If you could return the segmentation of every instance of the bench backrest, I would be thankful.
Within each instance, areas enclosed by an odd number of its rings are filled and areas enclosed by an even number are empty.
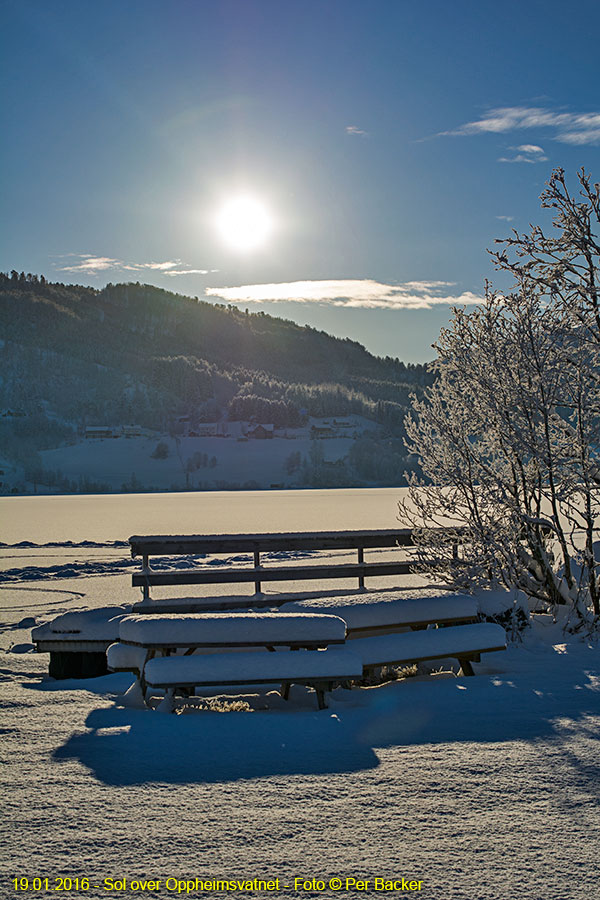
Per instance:
[[[142,587],[145,602],[150,599],[149,588],[153,585],[239,583],[254,582],[257,595],[261,592],[261,581],[286,581],[357,577],[360,589],[364,588],[364,576],[402,575],[411,571],[415,563],[399,560],[384,563],[364,561],[364,550],[409,547],[414,544],[412,529],[376,529],[360,531],[295,532],[262,534],[131,536],[129,541],[133,558],[142,556],[142,572],[132,575],[132,585]],[[252,552],[254,559],[254,568],[223,566],[159,571],[150,569],[149,558],[153,556],[168,556],[235,553]],[[352,550],[358,550],[358,563],[341,565],[303,566],[261,566],[260,553],[276,552],[334,550]],[[449,540],[456,548],[461,531],[452,528],[443,530]]]
[[[298,532],[263,534],[199,535],[178,536],[168,535],[142,536],[131,536],[129,540],[132,557],[142,556],[200,554],[204,553],[265,552],[299,550],[352,549],[409,546],[413,543],[411,529],[379,529],[363,531],[346,531]]]

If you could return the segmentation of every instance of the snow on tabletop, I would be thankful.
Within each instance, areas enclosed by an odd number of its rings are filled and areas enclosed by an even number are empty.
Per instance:
[[[141,670],[144,664],[146,657],[146,652],[144,648],[123,644],[118,642],[110,645],[107,650],[107,666],[110,671],[118,671],[122,670],[129,671]]]
[[[249,683],[270,680],[276,682],[284,680],[341,679],[361,677],[363,668],[360,656],[344,648],[313,650],[285,651],[270,653],[266,651],[251,651],[235,654],[221,654],[159,658],[150,660],[145,666],[145,679],[149,685],[174,684],[188,684],[208,682],[222,684],[238,682]]]
[[[326,598],[301,602],[293,604],[294,610],[300,612],[304,610],[316,613],[329,613],[339,616],[345,620],[349,630],[353,629],[392,625],[400,625],[415,622],[431,622],[442,621],[452,618],[475,618],[477,614],[477,603],[474,598],[466,595],[452,595],[416,598],[398,598],[397,594],[385,599],[374,598],[367,595],[357,595],[349,598]],[[291,604],[285,607],[290,608]]]
[[[119,623],[129,614],[129,607],[104,607],[76,612],[69,612],[59,616],[50,622],[42,624],[32,630],[32,641],[36,641],[57,639],[72,640],[118,640],[119,634]]]
[[[311,641],[344,641],[346,632],[346,624],[341,618],[331,615],[307,613],[296,614],[280,613],[207,613],[201,614],[130,616],[121,621],[119,635],[121,640],[145,645],[210,643],[277,643]]]
[[[365,666],[393,663],[409,662],[421,658],[446,656],[455,658],[462,653],[468,653],[506,647],[506,633],[500,625],[487,623],[474,624],[355,639],[351,643],[352,651],[360,655]]]

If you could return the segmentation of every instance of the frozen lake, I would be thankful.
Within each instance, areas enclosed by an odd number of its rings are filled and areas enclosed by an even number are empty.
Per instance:
[[[127,539],[131,534],[222,533],[369,529],[399,527],[396,517],[398,501],[407,488],[355,488],[351,489],[199,492],[97,495],[31,496],[0,498],[0,540],[8,545],[27,540],[37,543],[90,540],[100,542]]]

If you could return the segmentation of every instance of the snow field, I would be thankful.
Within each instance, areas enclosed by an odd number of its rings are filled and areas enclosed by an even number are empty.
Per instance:
[[[300,472],[289,474],[286,470],[286,461],[290,454],[298,452],[308,460],[312,442],[307,428],[283,430],[289,437],[276,436],[268,440],[251,439],[241,442],[236,439],[238,423],[230,423],[231,434],[227,437],[180,437],[177,442],[169,436],[157,434],[152,437],[83,440],[71,445],[40,452],[44,469],[62,471],[69,479],[77,481],[80,477],[107,484],[112,490],[121,490],[122,485],[131,481],[132,475],[148,490],[175,490],[190,487],[214,490],[219,488],[219,482],[236,483],[240,486],[252,482],[259,488],[268,489],[272,483],[287,487],[300,484]],[[320,442],[326,461],[334,461],[347,455],[353,443],[352,433],[348,436],[338,436]],[[217,466],[200,468],[186,474],[186,464],[197,452],[217,459]],[[156,459],[151,456],[160,440],[169,447],[167,459]],[[373,430],[377,426],[367,420],[360,420],[357,430]]]
[[[448,674],[412,678],[375,688],[333,692],[326,710],[317,712],[313,691],[293,686],[288,704],[269,689],[245,696],[246,712],[221,697],[206,700],[206,708],[166,717],[129,706],[121,699],[134,680],[127,672],[84,681],[53,682],[46,677],[48,656],[31,653],[31,627],[66,612],[132,603],[130,573],[14,582],[0,586],[1,799],[7,828],[0,832],[0,900],[16,897],[10,879],[16,875],[106,878],[282,878],[374,877],[422,879],[425,900],[591,900],[597,893],[597,849],[600,844],[600,663],[597,643],[565,635],[545,617],[537,616],[523,643],[483,658],[475,678],[464,679]],[[3,502],[3,541],[67,541],[76,536],[112,542],[134,533],[279,530],[321,528],[394,527],[396,491],[301,492],[266,495],[208,495],[10,498]],[[379,894],[350,891],[343,898],[373,897]],[[280,896],[310,897],[285,890]],[[119,897],[141,896],[126,889]]]
[[[314,695],[294,687],[290,707],[269,691],[255,697],[252,712],[200,712],[164,717],[114,704],[132,680],[122,673],[86,682],[42,681],[45,659],[31,654],[5,654],[3,697],[3,802],[12,833],[2,840],[2,885],[15,873],[108,877],[217,877],[232,878],[352,875],[363,878],[408,876],[424,880],[422,896],[436,900],[501,900],[505,897],[542,900],[587,900],[595,894],[597,844],[600,837],[598,759],[600,676],[597,649],[578,639],[565,644],[557,628],[539,621],[528,641],[478,667],[479,677],[414,679],[377,688],[334,692],[328,711],[314,712]]]

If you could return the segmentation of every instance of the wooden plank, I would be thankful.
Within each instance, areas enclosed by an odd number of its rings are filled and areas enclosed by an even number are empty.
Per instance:
[[[403,633],[410,629],[425,627],[430,624],[462,624],[477,623],[477,617],[471,616],[453,616],[449,614],[441,616],[393,624],[389,624],[377,626],[368,626],[358,627],[353,629],[349,628],[347,632],[347,640],[355,639],[365,637],[377,636],[382,634]]]
[[[346,644],[343,638],[337,639],[315,640],[296,640],[287,638],[276,641],[272,639],[252,642],[241,640],[230,640],[223,642],[193,641],[189,640],[179,641],[166,641],[162,639],[155,641],[146,641],[120,640],[121,645],[167,650],[186,648],[193,650],[203,648],[242,648],[276,646],[294,649],[321,649],[333,644]]]
[[[266,534],[199,535],[179,536],[160,535],[150,536],[131,536],[129,540],[132,556],[173,555],[205,553],[258,552],[276,551],[375,548],[409,546],[413,544],[411,529],[378,529],[363,531],[310,532],[298,532]]]
[[[310,677],[296,677],[285,679],[278,677],[261,678],[243,679],[196,680],[188,681],[169,679],[163,676],[147,683],[151,688],[167,688],[171,687],[178,688],[212,687],[229,686],[242,686],[260,684],[288,684],[292,685],[297,684],[312,686],[323,681],[322,676],[317,679]],[[341,680],[349,680],[347,675],[331,675],[331,681],[336,684]],[[350,676],[354,679],[359,676]]]
[[[498,647],[482,647],[479,651],[462,652],[458,653],[452,652],[448,652],[436,654],[430,654],[419,656],[406,656],[399,659],[386,659],[379,662],[370,663],[364,666],[365,671],[387,665],[400,666],[431,660],[444,659],[460,659],[462,661],[468,661],[475,658],[478,653],[498,652],[506,649],[505,645]]]
[[[58,635],[51,639],[41,639],[33,642],[35,647],[36,652],[41,653],[52,652],[56,651],[94,653],[95,652],[105,652],[110,645],[115,642],[116,638],[97,640],[69,640],[67,635],[61,640]]]
[[[392,562],[388,563],[376,563],[328,565],[271,567],[236,569],[229,568],[179,571],[155,571],[148,574],[133,573],[132,582],[133,587],[146,585],[161,586],[191,584],[252,583],[259,579],[263,582],[280,581],[315,580],[343,578],[385,576],[410,574],[415,568],[417,564],[413,562]],[[419,562],[418,567],[422,568],[427,564]]]

